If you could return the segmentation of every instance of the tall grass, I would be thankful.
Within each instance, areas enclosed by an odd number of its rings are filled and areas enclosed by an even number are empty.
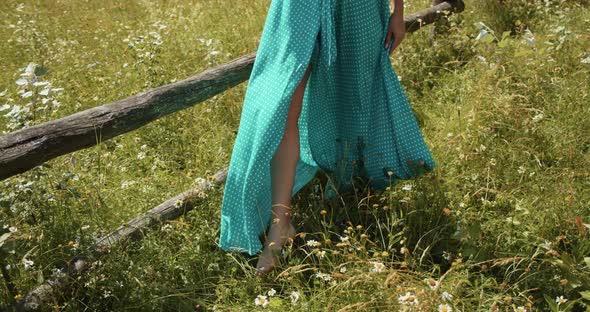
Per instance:
[[[587,1],[474,0],[466,2],[467,10],[440,23],[433,38],[429,28],[409,35],[391,58],[439,167],[430,174],[410,181],[394,181],[385,192],[375,193],[362,185],[332,202],[323,199],[323,175],[319,175],[297,195],[294,222],[303,234],[286,253],[278,270],[260,279],[253,274],[256,258],[217,249],[222,188],[212,190],[197,209],[146,234],[144,240],[118,245],[56,301],[41,308],[45,310],[151,310],[312,311],[398,310],[435,311],[445,303],[455,311],[513,311],[520,307],[530,311],[584,311],[590,302],[590,103],[590,10]],[[7,0],[0,3],[0,96],[0,129],[5,133],[120,99],[148,89],[182,79],[255,50],[270,1],[26,1]],[[0,302],[8,304],[59,270],[62,264],[102,235],[228,164],[247,82],[201,103],[91,148],[59,157],[30,171],[0,182],[0,232],[5,234],[0,246],[0,262],[15,288],[0,287]],[[407,2],[405,12],[414,12],[429,5],[429,0]]]

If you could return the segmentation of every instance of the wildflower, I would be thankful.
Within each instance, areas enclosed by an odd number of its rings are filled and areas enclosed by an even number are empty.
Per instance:
[[[317,253],[320,259],[323,258],[324,258],[326,251],[324,250],[320,250],[322,251],[318,251]]]
[[[450,301],[448,302],[452,301],[453,297],[451,294],[446,291],[444,291],[441,295],[441,299],[443,299],[445,301]]]
[[[373,262],[373,267],[372,271],[375,272],[382,272],[382,271],[385,267],[383,263],[381,262]]]
[[[308,246],[312,247],[316,247],[320,245],[318,241],[312,240],[308,240],[307,243]]]
[[[437,289],[435,288],[439,285],[439,281],[433,279],[429,279],[427,282],[427,283],[429,286],[431,290]]]
[[[399,297],[398,299],[399,303],[404,304],[418,304],[419,302],[416,296],[413,294],[409,292],[406,292],[406,294]]]
[[[544,118],[544,116],[543,112],[541,112],[537,113],[534,117],[533,115],[532,121],[536,123],[540,121]]]
[[[207,193],[203,192],[204,191],[199,191],[198,193],[197,191],[197,196],[200,198],[206,198],[208,197]]]
[[[345,271],[347,270],[345,266],[343,266],[340,268],[340,272],[343,273],[347,272]]]
[[[556,297],[556,301],[558,305],[565,303],[568,299],[567,299],[562,296],[558,296],[560,297]]]
[[[255,300],[255,304],[258,306],[266,307],[268,304],[267,296],[263,295],[258,295]]]
[[[163,225],[161,229],[164,232],[171,232],[172,230],[172,225],[168,223],[167,223]]]
[[[273,288],[272,288],[267,292],[268,296],[274,296],[276,294],[276,290]]]
[[[409,254],[409,250],[405,247],[401,247],[400,249],[400,253],[405,255]]]
[[[174,204],[174,207],[179,208],[182,206],[183,202],[181,199],[177,199]]]
[[[34,265],[34,262],[31,260],[29,260],[25,258],[24,257],[23,262],[25,269],[27,269]]]
[[[340,236],[340,240],[344,243],[350,242],[349,241],[349,237],[347,236]]]
[[[410,191],[412,189],[412,185],[410,184],[405,184],[402,188],[403,190]]]
[[[531,31],[527,28],[524,33],[526,42],[529,45],[533,45],[535,42],[535,38]]]
[[[121,182],[121,188],[124,189],[128,187],[133,184],[135,184],[135,181],[129,181],[125,180]]]
[[[195,180],[195,183],[198,188],[202,190],[203,190],[208,187],[212,184],[212,182],[205,179],[201,177],[197,177]]]
[[[102,296],[103,298],[107,298],[111,296],[112,296],[112,292],[109,290],[105,290]]]
[[[296,303],[299,300],[300,296],[299,292],[295,291],[292,291],[290,295],[291,301],[292,304]]]
[[[518,308],[517,306],[516,312],[527,312],[527,311],[523,306],[519,306]]]
[[[332,278],[330,274],[319,272],[318,271],[315,275],[316,277],[324,280],[325,281],[330,281]]]
[[[439,312],[452,312],[452,308],[447,304],[446,303],[444,304],[439,304],[438,309]]]
[[[74,262],[74,269],[77,271],[81,271],[85,268],[86,264],[84,260],[79,259]]]
[[[9,231],[12,233],[16,232],[18,229],[16,227],[12,226],[10,228],[9,226]]]

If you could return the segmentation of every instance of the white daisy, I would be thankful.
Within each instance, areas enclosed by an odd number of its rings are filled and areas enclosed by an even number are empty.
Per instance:
[[[556,301],[558,305],[565,303],[568,299],[567,299],[562,296],[558,296],[560,297],[556,297]]]
[[[319,245],[319,243],[315,240],[308,240],[307,242],[307,246],[314,247],[320,246]]]
[[[332,278],[330,274],[325,273],[321,272],[318,272],[314,275],[318,278],[320,278],[327,282],[331,280]]]
[[[419,303],[417,297],[413,294],[409,292],[406,292],[406,294],[399,297],[398,299],[399,303],[407,305],[416,304],[418,304]]]
[[[263,295],[258,295],[255,300],[255,304],[258,306],[266,307],[268,305],[269,301],[267,300],[267,296]]]
[[[429,279],[426,281],[430,288],[432,290],[437,289],[435,288],[439,285],[439,281],[433,279]]]
[[[383,269],[385,269],[385,265],[381,262],[373,262],[372,261],[373,265],[372,271],[375,272],[382,272]]]
[[[450,305],[449,307],[449,305],[445,303],[446,304],[439,304],[438,309],[439,312],[452,312],[452,309]]]
[[[274,296],[276,294],[276,290],[273,288],[272,288],[267,292],[268,296]]]
[[[518,308],[517,306],[516,312],[527,312],[527,311],[523,306],[519,306]]]
[[[28,269],[35,264],[34,263],[32,260],[29,260],[25,258],[24,257],[23,262],[22,260],[25,269]]]
[[[443,299],[445,301],[452,301],[453,297],[451,294],[446,291],[444,291],[441,295],[441,299]]]
[[[290,295],[291,301],[292,304],[296,303],[300,298],[300,296],[299,292],[295,291],[292,291]]]

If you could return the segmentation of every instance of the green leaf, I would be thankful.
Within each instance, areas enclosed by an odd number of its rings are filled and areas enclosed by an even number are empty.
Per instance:
[[[502,40],[503,40],[510,36],[511,32],[509,29],[508,31],[504,31],[502,34]]]
[[[485,35],[484,34],[483,38],[480,39],[482,43],[490,43],[494,41],[494,37],[490,34],[489,33]]]
[[[556,301],[547,295],[545,294],[543,294],[543,296],[548,305],[549,305],[550,311],[554,312],[558,311],[558,307]]]
[[[580,292],[580,294],[582,297],[583,298],[587,300],[590,300],[590,291],[584,291]]]

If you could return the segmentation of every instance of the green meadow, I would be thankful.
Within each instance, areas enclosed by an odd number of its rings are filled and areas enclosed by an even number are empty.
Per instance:
[[[116,245],[68,288],[38,308],[44,311],[545,311],[590,311],[590,3],[585,0],[466,0],[466,10],[408,35],[390,59],[409,99],[437,165],[434,171],[415,179],[395,181],[379,194],[361,187],[335,201],[323,200],[323,178],[320,174],[293,198],[295,213],[293,221],[302,234],[285,253],[278,268],[264,277],[253,275],[257,257],[221,251],[214,243],[218,236],[223,185],[210,190],[195,209],[180,218],[145,232],[143,239]],[[142,0],[130,1],[46,0],[0,1],[0,135],[114,101],[186,78],[256,50],[271,0],[230,1],[210,0]],[[0,287],[0,310],[8,310],[11,303],[60,271],[65,262],[103,236],[129,220],[202,181],[229,164],[248,81],[189,108],[164,117],[141,128],[83,150],[60,156],[27,172],[0,181],[0,263],[3,272]],[[405,1],[406,16],[430,6],[430,0]]]

